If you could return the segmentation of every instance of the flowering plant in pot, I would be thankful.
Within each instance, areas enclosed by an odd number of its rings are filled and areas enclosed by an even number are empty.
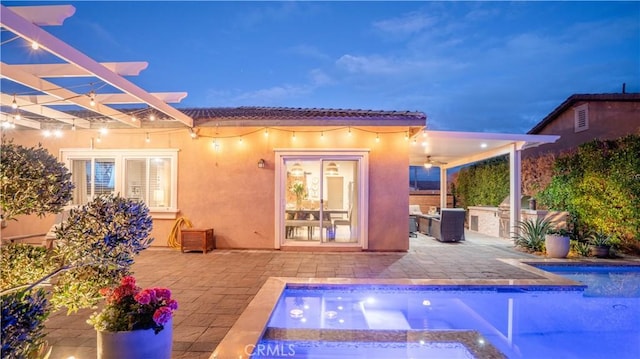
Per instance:
[[[106,298],[106,303],[101,312],[93,314],[87,322],[93,325],[98,332],[98,358],[146,357],[161,358],[171,358],[172,330],[172,319],[175,311],[178,307],[177,301],[171,298],[171,293],[170,289],[157,287],[143,289],[137,285],[134,277],[125,275],[117,287],[101,289],[101,294]]]

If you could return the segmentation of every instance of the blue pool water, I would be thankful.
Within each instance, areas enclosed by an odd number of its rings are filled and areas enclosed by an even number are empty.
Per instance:
[[[254,352],[253,358],[429,358],[481,358],[477,351],[471,350],[473,344],[492,346],[508,358],[640,358],[640,295],[636,288],[639,280],[635,279],[589,281],[589,287],[597,283],[608,288],[613,281],[618,286],[635,289],[632,293],[622,290],[619,295],[609,290],[589,293],[567,287],[495,287],[482,286],[464,287],[341,285],[322,287],[289,286],[283,293],[270,318],[268,328],[278,330],[283,337],[273,338],[265,337],[256,345],[262,349],[261,353]],[[470,333],[471,330],[481,334],[476,344],[464,339],[456,340],[456,333]],[[390,339],[385,337],[388,333],[404,335],[405,340]],[[445,334],[446,339],[434,340],[430,333]],[[626,272],[640,273],[636,266]]]
[[[550,272],[582,283],[586,285],[585,296],[640,297],[640,266],[612,266],[594,265],[586,266],[582,265],[578,266],[574,265],[541,265],[535,264],[534,267]]]

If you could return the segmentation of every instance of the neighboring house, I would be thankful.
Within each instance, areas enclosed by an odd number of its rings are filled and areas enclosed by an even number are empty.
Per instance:
[[[328,247],[358,250],[406,250],[410,247],[407,230],[409,197],[409,137],[425,126],[427,117],[420,112],[241,107],[229,108],[184,109],[180,111],[194,119],[193,130],[156,114],[154,122],[139,114],[140,121],[154,126],[140,129],[123,128],[115,121],[94,117],[91,122],[110,126],[108,133],[100,134],[95,126],[91,129],[63,128],[62,137],[43,137],[41,130],[29,129],[11,130],[7,135],[21,145],[34,146],[40,143],[69,167],[76,187],[73,204],[84,204],[100,193],[113,193],[147,202],[154,220],[154,245],[165,246],[176,219],[184,215],[198,228],[214,228],[217,248],[269,248],[296,249]],[[51,224],[51,218],[41,219],[31,217],[11,224],[3,235],[46,232]],[[303,185],[303,193],[299,200],[291,189],[297,182]]]
[[[541,145],[537,147],[524,150],[523,157],[534,156],[546,152],[552,152],[557,153],[574,148],[583,143],[596,139],[615,139],[629,134],[640,133],[640,93],[614,93],[610,94],[574,94],[568,98],[528,132],[528,134],[545,135],[560,135],[558,142]]]

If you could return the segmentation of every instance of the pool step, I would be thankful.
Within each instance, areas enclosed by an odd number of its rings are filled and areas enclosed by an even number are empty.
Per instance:
[[[367,309],[363,311],[365,319],[370,330],[371,329],[402,330],[407,330],[411,328],[405,316],[401,311],[393,310],[377,310]]]

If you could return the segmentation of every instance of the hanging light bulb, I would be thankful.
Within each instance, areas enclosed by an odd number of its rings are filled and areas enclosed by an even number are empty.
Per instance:
[[[405,137],[405,141],[408,141],[409,139],[409,132],[406,132]]]
[[[102,140],[100,135],[98,135],[98,138],[97,136],[96,140],[99,144],[101,141]]]
[[[320,136],[321,140],[324,139],[324,132],[321,132]]]
[[[295,140],[296,138],[295,130],[292,134],[292,140]]]
[[[425,127],[423,130],[423,135],[422,133],[423,137],[427,137],[427,131]]]
[[[196,139],[198,137],[197,133],[192,129],[194,128],[190,128],[189,130],[190,132],[190,136],[192,139]]]
[[[96,103],[95,100],[95,93],[92,89],[89,94],[90,100],[90,106],[94,107]]]
[[[53,135],[58,138],[62,137],[62,131],[60,129],[56,129],[55,131],[54,129]]]
[[[380,142],[379,134],[377,132],[376,135],[376,140],[375,138],[376,142]]]
[[[414,137],[413,141],[411,143],[412,146],[415,146],[417,143],[417,139]]]
[[[352,134],[351,128],[349,125],[348,130],[348,136],[350,136],[351,138]]]
[[[109,132],[108,131],[106,127],[103,127],[99,129],[100,134],[105,135]]]
[[[150,141],[150,137],[149,133],[146,133],[146,135],[145,142],[149,143],[151,140]]]
[[[35,40],[31,42],[31,47],[33,50],[37,50],[39,49],[39,45],[38,42],[36,42]]]
[[[239,143],[242,144],[243,143],[243,139],[241,135],[239,138]]]
[[[131,119],[132,122],[136,122],[137,120],[138,119],[134,116],[132,116]]]
[[[75,119],[73,119],[71,130],[74,131],[76,131]]]
[[[14,93],[13,98],[12,105],[11,105],[14,110],[18,108],[18,105],[16,100],[16,96]]]
[[[264,136],[267,137],[269,136],[269,132],[268,128],[265,128],[264,132]]]
[[[156,119],[154,114],[152,112],[149,116],[149,120],[151,121],[155,121],[155,119]]]
[[[21,116],[19,112],[16,112],[15,116],[14,114],[14,120],[18,120],[18,122],[21,118]]]
[[[51,135],[51,131],[47,129],[43,131],[43,136],[46,137],[50,137]]]

